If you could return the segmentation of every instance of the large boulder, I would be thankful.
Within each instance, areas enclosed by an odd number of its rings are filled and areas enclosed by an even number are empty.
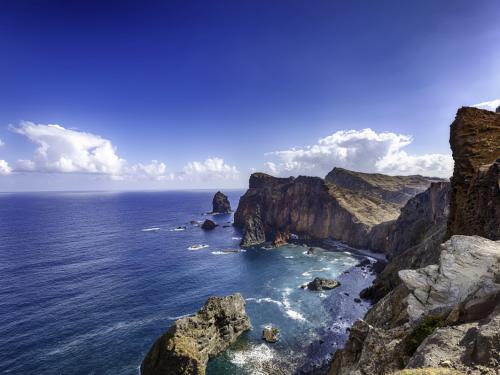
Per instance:
[[[306,285],[308,290],[315,291],[328,290],[333,289],[341,285],[340,284],[339,282],[335,280],[316,277],[310,282]]]
[[[216,228],[217,226],[217,224],[211,220],[209,219],[207,219],[202,223],[201,228],[204,230],[212,230]]]
[[[221,192],[219,191],[214,195],[212,205],[212,212],[215,213],[219,213],[223,214],[231,212],[231,208],[230,203],[227,196]]]
[[[224,297],[210,297],[204,305],[195,315],[179,319],[155,342],[141,364],[141,375],[204,375],[208,360],[226,350],[238,337],[242,333],[252,327],[245,310],[245,302],[241,294],[238,293]]]

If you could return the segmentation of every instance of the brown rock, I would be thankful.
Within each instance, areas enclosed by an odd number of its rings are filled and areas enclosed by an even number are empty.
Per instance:
[[[226,297],[210,297],[202,308],[195,315],[179,319],[169,328],[167,332],[155,342],[141,364],[141,375],[204,375],[208,360],[227,349],[237,338],[243,332],[251,328],[250,322],[245,310],[245,302],[241,294],[237,293]]]
[[[221,192],[219,191],[214,195],[212,205],[213,206],[212,211],[214,213],[222,213],[222,214],[231,212],[231,208],[230,203],[227,196]]]
[[[205,230],[212,230],[216,228],[218,226],[212,220],[206,219],[201,226],[202,229]]]
[[[492,239],[500,239],[500,210],[499,177],[500,141],[500,116],[496,113],[475,108],[464,107],[458,110],[455,120],[451,126],[450,144],[455,162],[454,172],[451,181],[453,187],[452,191],[447,236],[456,234],[473,235],[478,235]]]

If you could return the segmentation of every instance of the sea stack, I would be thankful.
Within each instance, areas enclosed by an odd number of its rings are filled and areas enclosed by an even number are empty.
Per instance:
[[[218,213],[222,214],[229,213],[231,212],[231,208],[230,203],[227,196],[221,192],[219,191],[214,195],[213,199],[213,203],[212,201],[213,207],[212,212],[214,213]]]
[[[203,306],[195,315],[179,319],[153,344],[141,365],[141,375],[204,375],[206,371],[206,366],[209,359],[216,356],[227,349],[231,344],[235,342],[239,335],[252,327],[245,310],[245,301],[241,294],[236,293],[225,297],[210,297]]]

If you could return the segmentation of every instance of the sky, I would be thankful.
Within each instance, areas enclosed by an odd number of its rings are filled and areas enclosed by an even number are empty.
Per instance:
[[[352,1],[238,0],[219,1],[2,0],[0,8],[0,191],[67,190],[123,190],[216,188],[245,188],[250,174],[256,170],[280,176],[305,174],[323,176],[335,166],[366,172],[394,174],[417,174],[450,177],[453,166],[449,144],[449,128],[458,107],[476,105],[492,110],[500,103],[500,2],[493,0]]]

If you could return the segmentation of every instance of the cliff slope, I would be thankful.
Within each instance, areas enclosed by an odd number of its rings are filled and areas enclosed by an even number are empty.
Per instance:
[[[251,174],[248,191],[241,197],[234,219],[234,225],[245,230],[241,246],[249,246],[272,240],[285,234],[293,233],[307,239],[321,239],[332,238],[343,241],[352,246],[363,247],[372,247],[371,237],[383,237],[387,232],[380,230],[372,236],[370,231],[380,223],[393,221],[399,216],[402,205],[410,195],[425,190],[435,179],[418,176],[404,177],[387,177],[391,182],[383,183],[383,175],[354,172],[336,168],[328,175],[326,180],[317,177],[277,178],[261,173]],[[384,240],[376,240],[377,244],[382,244]]]
[[[454,171],[452,179],[453,188],[451,197],[450,214],[448,225],[448,236],[455,234],[475,234],[494,239],[500,239],[500,118],[500,114],[475,108],[464,107],[458,110],[455,120],[451,125],[450,144],[455,162]]]

